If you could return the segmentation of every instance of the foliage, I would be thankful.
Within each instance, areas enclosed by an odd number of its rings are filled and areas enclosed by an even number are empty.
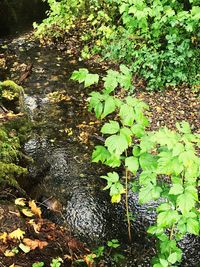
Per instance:
[[[14,82],[10,80],[5,80],[7,81],[0,82],[0,100],[2,99],[11,100],[18,99],[20,95],[23,91],[23,89],[22,87],[18,85]]]
[[[112,239],[112,240],[106,242],[106,243],[104,246],[100,246],[96,249],[93,250],[92,253],[87,255],[86,258],[86,262],[88,263],[88,267],[89,266],[95,262],[97,263],[100,259],[106,255],[108,255],[111,259],[113,263],[118,263],[124,259],[124,257],[123,255],[118,253],[117,250],[120,246],[119,241],[116,239]]]
[[[104,190],[109,190],[112,202],[121,202],[121,195],[125,193],[126,207],[126,214],[128,225],[128,232],[130,240],[131,234],[130,215],[128,203],[128,193],[130,186],[134,189],[138,187],[139,199],[141,204],[147,203],[152,200],[160,200],[157,210],[157,219],[156,224],[148,229],[149,233],[154,235],[158,238],[159,246],[157,258],[153,259],[154,267],[168,266],[181,261],[182,254],[181,249],[177,246],[177,242],[187,233],[198,235],[200,230],[199,217],[199,204],[197,187],[200,174],[200,159],[197,155],[197,150],[200,143],[200,138],[199,134],[193,134],[187,122],[177,123],[177,131],[170,130],[166,127],[162,128],[157,131],[147,131],[146,128],[149,124],[145,111],[149,107],[143,102],[130,96],[120,99],[114,91],[118,85],[118,78],[120,73],[108,79],[109,75],[114,71],[108,71],[107,75],[104,79],[104,88],[102,92],[92,92],[89,102],[89,111],[94,110],[97,117],[102,119],[112,113],[114,118],[106,122],[101,129],[102,134],[106,135],[104,146],[96,146],[92,156],[92,162],[101,162],[113,168],[123,166],[125,175],[124,176],[116,172],[110,172],[101,178],[106,180],[107,184]],[[72,79],[79,81],[79,72],[77,71],[72,75]],[[91,84],[94,84],[97,80],[91,79]],[[80,81],[84,82],[84,78]],[[131,87],[123,89],[130,89]]]
[[[166,85],[176,85],[181,83],[198,84],[200,80],[198,59],[199,51],[199,27],[200,13],[199,0],[172,1],[164,0],[106,0],[102,1],[94,0],[63,0],[59,1],[53,0],[47,0],[50,6],[49,17],[40,25],[34,25],[37,29],[36,33],[40,38],[46,35],[56,37],[61,36],[71,27],[75,25],[76,19],[84,19],[89,26],[82,34],[81,38],[84,44],[82,55],[86,59],[92,54],[100,52],[106,57],[129,65],[134,73],[146,80],[148,89],[159,89]]]
[[[24,173],[26,173],[26,169],[21,167],[17,164],[20,153],[19,151],[20,147],[19,139],[15,136],[12,136],[12,132],[10,133],[6,132],[6,130],[2,127],[0,130],[0,179],[0,183],[4,183],[6,182],[11,185],[16,186],[18,186],[16,179],[17,177],[18,176]]]

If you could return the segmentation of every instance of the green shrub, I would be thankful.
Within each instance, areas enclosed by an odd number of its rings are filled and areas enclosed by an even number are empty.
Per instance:
[[[153,267],[171,266],[177,262],[181,262],[182,256],[182,252],[176,243],[188,233],[199,235],[200,226],[199,221],[199,206],[198,191],[200,172],[200,159],[197,154],[200,143],[200,135],[192,132],[188,122],[176,123],[177,131],[170,130],[166,127],[162,128],[157,131],[147,131],[146,128],[149,123],[148,119],[145,115],[145,111],[149,107],[143,102],[130,96],[123,98],[118,94],[116,94],[116,89],[119,85],[126,90],[129,95],[131,88],[129,69],[122,65],[120,66],[121,72],[116,72],[111,70],[107,71],[107,76],[103,78],[104,84],[103,92],[92,92],[89,102],[89,110],[95,112],[97,118],[103,119],[109,115],[113,117],[101,127],[101,132],[105,137],[105,144],[96,146],[91,157],[93,162],[99,162],[115,169],[102,177],[106,182],[105,190],[109,190],[112,203],[120,202],[123,194],[125,194],[126,216],[128,227],[128,235],[131,240],[131,226],[130,222],[133,216],[130,212],[128,202],[129,193],[130,188],[139,193],[139,201],[141,205],[153,200],[162,199],[162,203],[156,208],[157,216],[156,224],[148,229],[148,233],[155,235],[158,240],[158,253],[153,262]],[[81,69],[73,73],[71,78],[80,82],[84,82],[85,87],[89,86],[99,81],[99,76],[96,74],[91,74],[85,69]],[[121,171],[117,172],[118,167],[124,168],[123,176]]]

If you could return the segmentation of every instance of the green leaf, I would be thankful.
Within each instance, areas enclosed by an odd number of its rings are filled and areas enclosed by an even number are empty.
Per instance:
[[[105,101],[104,108],[101,118],[103,119],[104,118],[109,114],[110,114],[115,111],[116,107],[114,98],[112,96],[108,96]]]
[[[112,182],[110,183],[115,183],[119,181],[119,177],[118,173],[114,172],[110,172],[106,175],[108,176],[101,176],[101,178],[107,179],[105,180]]]
[[[133,156],[137,157],[140,156],[141,152],[141,150],[139,146],[134,146],[132,152]]]
[[[184,190],[183,186],[180,184],[174,184],[171,188],[169,192],[169,194],[176,195],[182,194]]]
[[[121,118],[122,122],[125,126],[132,126],[134,119],[134,111],[133,107],[130,106],[126,104],[124,104],[120,107],[120,111],[119,114]]]
[[[104,86],[106,93],[109,93],[113,91],[118,85],[118,80],[117,78],[119,74],[119,72],[111,70],[108,70],[107,75],[107,76],[103,78],[104,82]]]
[[[110,157],[108,157],[105,163],[107,165],[113,168],[118,167],[122,164],[121,163],[120,156],[119,155],[111,154]]]
[[[139,159],[139,163],[140,163],[142,169],[145,170],[152,170],[150,171],[156,170],[157,166],[157,163],[156,156],[152,155],[148,153],[145,153],[141,155]]]
[[[179,261],[179,258],[177,253],[175,252],[171,254],[170,254],[168,258],[168,261],[172,264],[177,263],[175,262]]]
[[[97,74],[87,74],[85,78],[84,85],[85,88],[90,86],[96,83],[98,83],[99,79],[99,75]]]
[[[168,261],[164,259],[160,259],[162,258],[159,259],[162,266],[163,267],[168,267],[169,265],[168,266]]]
[[[95,149],[92,154],[92,162],[97,162],[101,161],[103,164],[110,156],[110,154],[108,150],[103,146],[95,146]]]
[[[177,211],[175,210],[165,210],[167,211],[160,212],[157,217],[157,223],[159,227],[171,227],[174,223],[178,221],[180,216],[179,215]]]
[[[198,220],[198,219],[189,218],[187,221],[187,229],[188,233],[196,235],[199,235],[200,225],[200,224]]]
[[[71,77],[70,78],[70,79],[78,81],[80,83],[84,82],[86,77],[88,74],[89,73],[87,69],[83,68],[81,68],[77,71],[75,71],[73,72]]]
[[[115,121],[111,121],[110,119],[109,123],[105,123],[103,127],[101,128],[101,132],[104,134],[114,134],[118,132],[120,128],[119,123]]]
[[[176,126],[178,130],[182,133],[186,134],[190,134],[191,132],[190,126],[188,122],[184,121],[180,123],[176,123]]]
[[[172,156],[175,157],[173,156],[177,156],[184,151],[184,145],[180,143],[177,143],[173,148]]]
[[[131,129],[132,133],[137,137],[139,138],[143,136],[144,136],[145,132],[144,127],[143,126],[139,124],[136,124],[132,126]]]
[[[140,185],[148,185],[149,183],[153,183],[151,184],[156,185],[156,180],[157,176],[156,173],[151,171],[152,170],[146,170],[148,171],[144,171],[140,174],[139,178],[139,181]]]
[[[139,194],[139,200],[140,204],[144,204],[152,200],[155,200],[159,198],[160,196],[161,191],[162,193],[162,189],[160,187],[152,185],[153,184],[149,184],[147,185],[146,185],[140,189]]]
[[[123,135],[113,135],[109,137],[108,137],[105,142],[105,146],[109,149],[108,150],[111,154],[114,153],[118,155],[121,155],[128,147],[128,143],[126,137]]]
[[[135,176],[139,168],[139,165],[138,158],[131,156],[132,157],[127,157],[125,160],[125,166],[129,169],[127,170],[131,171]]]
[[[126,127],[124,127],[120,129],[120,134],[125,136],[129,145],[131,145],[132,141],[132,133],[130,129]]]
[[[195,204],[197,200],[198,196],[197,197],[197,192],[195,188],[194,187],[192,191],[189,190],[186,190],[183,194],[178,196],[177,201],[177,205],[178,207],[181,211],[183,215],[188,213],[194,206],[195,208]],[[194,189],[195,191],[194,193],[193,191]]]

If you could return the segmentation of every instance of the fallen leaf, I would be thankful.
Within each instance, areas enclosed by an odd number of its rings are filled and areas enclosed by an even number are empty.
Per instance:
[[[42,215],[41,209],[38,207],[37,206],[34,200],[30,201],[29,202],[29,207],[30,207],[32,212],[37,216],[40,218],[41,218],[41,213]]]
[[[31,219],[28,223],[33,226],[33,228],[36,233],[39,233],[42,225],[41,223],[37,223],[37,225],[33,219]]]
[[[1,236],[0,234],[0,239],[4,240],[3,241],[3,243],[6,243],[7,241],[7,237],[8,235],[5,231]]]
[[[14,231],[10,233],[9,232],[9,237],[13,239],[14,239],[14,238],[19,240],[22,239],[25,233],[24,231],[23,231],[19,228]]]
[[[25,208],[20,211],[26,216],[29,217],[35,216],[34,215],[29,209]]]
[[[4,253],[5,256],[7,257],[11,257],[15,256],[15,252],[14,254],[11,250],[6,250]]]
[[[25,238],[24,237],[23,242],[26,246],[30,247],[31,250],[33,250],[37,248],[42,249],[48,245],[49,244],[45,241],[41,241],[37,239],[33,240],[32,240],[28,238]]]
[[[8,267],[15,267],[15,266],[14,262],[13,264]]]
[[[25,245],[22,243],[21,244],[20,242],[19,247],[24,253],[29,253],[31,249],[30,247]]]
[[[15,205],[24,206],[26,205],[25,201],[27,200],[24,198],[18,198],[16,199],[15,200]]]

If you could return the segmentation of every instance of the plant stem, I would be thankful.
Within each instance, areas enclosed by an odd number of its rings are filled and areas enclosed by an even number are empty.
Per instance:
[[[130,241],[132,240],[131,231],[130,217],[129,214],[128,198],[128,170],[126,167],[125,172],[125,186],[126,202],[126,214],[128,226],[128,236]]]

